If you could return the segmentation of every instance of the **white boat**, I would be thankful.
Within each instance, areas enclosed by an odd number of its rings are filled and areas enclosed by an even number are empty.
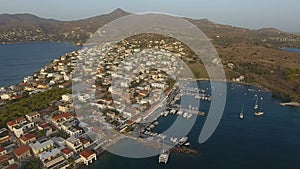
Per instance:
[[[192,116],[192,114],[188,114],[187,119],[190,119]]]
[[[260,108],[260,110],[256,111],[255,111],[254,115],[257,117],[264,115],[264,111],[262,110],[263,108],[263,98],[261,98],[262,102]]]
[[[163,113],[165,117],[168,116],[169,112],[170,111],[166,111]]]
[[[186,142],[188,139],[188,137],[183,137],[178,141],[181,142]]]
[[[170,112],[171,114],[175,114],[176,113],[176,109],[172,109]]]
[[[187,118],[188,114],[186,111],[183,115],[184,118]]]
[[[243,119],[244,118],[244,114],[242,113],[240,113],[240,119]]]
[[[188,140],[188,137],[182,137],[181,140],[180,138],[178,143],[181,145],[185,144]]]
[[[188,142],[187,142],[183,145],[188,146],[191,144]]]
[[[183,113],[182,109],[181,111],[180,109],[177,113],[178,115],[182,115]]]
[[[244,117],[243,110],[244,112],[244,104],[240,113],[240,119],[243,119]]]
[[[256,111],[258,112],[255,112],[255,116],[260,116],[264,115],[264,112],[260,111]]]
[[[256,99],[254,107],[255,110],[258,109],[258,98],[256,96]]]
[[[159,156],[159,163],[165,163],[165,165],[168,161],[169,156],[169,152],[167,150],[167,152],[163,150]]]
[[[175,137],[173,140],[174,143],[177,143],[178,138]]]

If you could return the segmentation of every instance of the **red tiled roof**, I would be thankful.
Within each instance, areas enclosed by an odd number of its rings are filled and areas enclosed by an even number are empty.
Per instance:
[[[72,153],[72,149],[71,151],[69,148],[65,148],[61,150],[64,154],[68,154]]]
[[[15,124],[20,122],[21,121],[27,120],[24,118],[26,117],[21,117],[19,118],[18,118],[14,120],[7,122],[8,127],[9,126],[13,126]]]
[[[56,116],[52,117],[52,119],[56,121],[62,118],[68,118],[72,116],[73,115],[69,112],[65,112],[67,113],[60,114]]]
[[[9,121],[8,123],[7,121],[7,126],[12,126],[17,123],[14,122],[16,121]]]
[[[14,150],[14,154],[17,156],[20,156],[29,151],[30,151],[30,148],[28,146],[24,145],[23,145],[19,147]]]
[[[11,165],[6,169],[19,169],[18,165],[15,163]]]
[[[82,144],[90,143],[88,142],[90,141],[85,138],[81,137],[80,137],[79,139]]]
[[[42,123],[44,124],[39,124],[39,128],[40,127],[44,129],[49,127],[49,124],[47,123]]]
[[[18,123],[18,122],[26,120],[26,118],[25,117],[21,117],[14,120],[14,121]]]
[[[89,158],[91,155],[96,154],[92,151],[87,149],[83,151],[79,154],[85,158]]]
[[[0,152],[6,151],[5,150],[1,145],[0,147]]]
[[[15,95],[14,98],[17,99],[22,99],[24,97],[21,95]]]
[[[50,125],[50,127],[52,130],[56,130],[56,127],[54,125]]]
[[[21,137],[20,139],[23,139],[21,140],[26,141],[37,137],[36,134],[30,133],[28,134],[27,134]]]
[[[5,162],[12,158],[12,155],[8,154],[0,156],[0,164]]]

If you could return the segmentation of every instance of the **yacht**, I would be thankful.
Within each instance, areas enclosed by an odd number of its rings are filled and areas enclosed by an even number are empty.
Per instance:
[[[262,111],[257,111],[256,113],[255,111],[255,116],[260,116],[264,115],[264,112]]]
[[[181,137],[183,138],[179,139],[179,144],[181,145],[185,144],[188,140],[188,137]]]
[[[168,161],[169,155],[169,151],[167,151],[167,152],[163,150],[159,156],[159,163],[165,163],[165,165]]]

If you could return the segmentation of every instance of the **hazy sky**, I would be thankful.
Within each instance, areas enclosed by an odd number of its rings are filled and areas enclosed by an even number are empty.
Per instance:
[[[161,12],[181,16],[196,18],[206,18],[215,22],[256,29],[266,27],[274,27],[285,31],[294,32],[300,32],[300,0],[233,0],[1,0],[0,13],[29,13],[37,15],[41,17],[58,19],[63,20],[71,20],[88,17],[110,12],[117,8],[121,8],[130,12]]]

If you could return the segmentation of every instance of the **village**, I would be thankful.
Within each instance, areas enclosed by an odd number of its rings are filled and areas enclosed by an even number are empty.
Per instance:
[[[55,88],[62,89],[69,89],[77,83],[85,83],[87,78],[91,77],[95,80],[87,91],[94,90],[95,102],[89,103],[97,107],[96,111],[85,114],[76,111],[74,100],[84,103],[88,102],[91,96],[78,92],[63,94],[59,100],[52,100],[46,109],[38,110],[23,114],[5,122],[6,126],[0,130],[0,141],[1,145],[0,160],[1,168],[20,168],[24,165],[35,164],[37,159],[44,168],[69,168],[93,163],[102,152],[104,147],[109,146],[108,138],[103,137],[103,133],[110,127],[121,133],[131,133],[134,125],[152,116],[156,109],[163,107],[160,103],[168,97],[176,87],[175,78],[182,77],[189,78],[184,72],[185,68],[181,60],[175,58],[187,59],[183,46],[180,42],[168,44],[164,40],[150,42],[151,47],[158,46],[154,49],[140,50],[141,42],[137,41],[130,45],[126,40],[112,48],[108,44],[92,48],[84,48],[79,51],[68,53],[53,61],[31,76],[25,77],[20,84],[0,88],[1,104],[5,105],[12,101],[15,102]],[[90,138],[90,131],[102,136],[95,140]],[[105,124],[101,127],[92,125],[93,120]],[[175,54],[167,51],[176,49],[180,52]],[[74,69],[85,72],[74,75]],[[111,137],[116,133],[105,133]],[[87,73],[92,76],[81,76]],[[78,63],[84,64],[78,67]]]

